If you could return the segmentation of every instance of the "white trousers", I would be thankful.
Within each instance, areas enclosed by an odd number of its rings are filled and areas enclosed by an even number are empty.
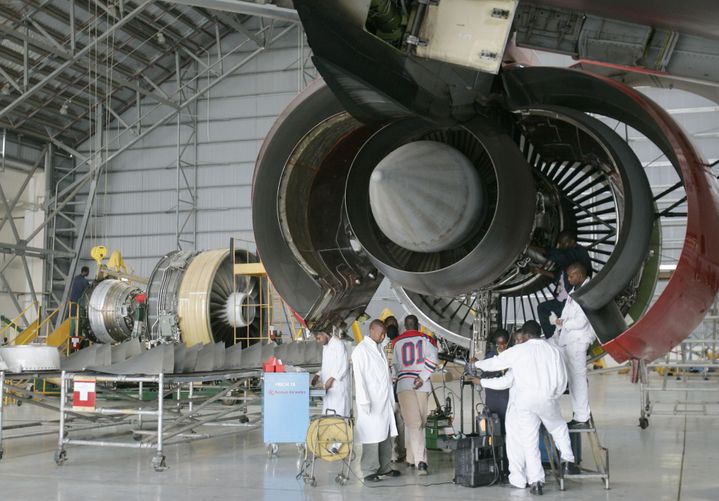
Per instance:
[[[398,397],[401,413],[405,426],[405,435],[406,461],[411,464],[419,465],[420,462],[427,463],[427,457],[425,431],[428,409],[428,401],[429,393],[412,390],[398,392]]]
[[[545,476],[541,461],[541,456],[539,448],[539,434],[540,424],[543,424],[552,436],[563,461],[575,462],[571,446],[567,425],[562,417],[558,399],[532,402],[525,401],[519,406],[511,401],[508,407],[506,417],[506,444],[510,475],[509,480],[511,484],[519,488],[525,488],[527,483],[544,482]]]
[[[568,379],[568,383],[573,413],[573,419],[577,421],[584,422],[588,420],[590,416],[590,412],[588,389],[586,356],[589,343],[583,342],[575,342],[564,346],[560,347],[562,355],[567,371]]]

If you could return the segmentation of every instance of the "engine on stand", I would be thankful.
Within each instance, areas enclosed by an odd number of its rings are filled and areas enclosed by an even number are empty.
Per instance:
[[[224,342],[227,347],[239,343],[246,347],[268,334],[270,318],[267,279],[257,275],[235,275],[234,270],[235,264],[259,263],[255,254],[242,250],[219,249],[199,252],[191,251],[174,251],[161,258],[150,276],[148,287],[147,341],[152,345],[163,343],[184,343],[187,347],[214,342]]]
[[[131,284],[126,272],[101,264],[107,250],[100,247],[93,249],[93,255],[98,261],[98,277],[85,291],[79,303],[81,334],[94,343],[112,344],[138,339],[148,348],[163,344],[183,344],[188,347],[220,342],[228,346],[239,343],[246,347],[256,342],[263,336],[268,336],[271,310],[267,278],[260,274],[247,274],[235,273],[235,265],[259,264],[257,257],[248,251],[223,249],[204,251],[174,251],[160,258],[148,281],[134,276]]]
[[[144,317],[144,291],[138,287],[121,280],[112,278],[105,278],[90,285],[85,291],[80,301],[80,327],[82,335],[93,342],[110,344],[118,342],[122,342],[134,337],[140,337],[143,331]]]

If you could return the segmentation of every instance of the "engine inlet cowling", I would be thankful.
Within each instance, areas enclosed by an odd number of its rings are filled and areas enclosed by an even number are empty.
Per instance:
[[[534,218],[536,191],[530,168],[508,135],[498,125],[494,128],[477,121],[459,127],[441,128],[417,119],[396,121],[380,129],[361,148],[354,160],[345,187],[346,215],[353,233],[374,265],[393,282],[416,292],[453,295],[489,285],[511,265],[529,242]],[[403,182],[387,183],[383,190],[382,209],[391,205],[395,210],[390,214],[378,210],[379,202],[372,203],[372,193],[377,191],[377,172],[384,178],[388,159],[393,160],[393,170],[400,170]],[[412,237],[403,242],[395,236],[401,232]],[[391,235],[383,231],[382,225],[389,228]],[[416,157],[421,151],[422,161]]]

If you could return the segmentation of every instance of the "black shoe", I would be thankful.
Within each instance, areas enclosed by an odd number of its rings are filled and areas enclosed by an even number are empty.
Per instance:
[[[543,483],[541,482],[535,482],[530,485],[530,493],[534,495],[543,495]]]
[[[419,462],[417,466],[417,475],[420,475],[424,476],[428,475],[428,467],[427,463],[423,462]]]
[[[378,482],[381,480],[380,475],[376,474],[372,474],[364,477],[364,482]]]
[[[388,472],[384,473],[380,473],[376,474],[381,478],[388,477],[399,477],[401,474],[401,472],[397,470],[389,470]]]
[[[568,423],[568,427],[572,429],[590,429],[591,427],[589,421],[589,420],[583,422],[574,420],[573,420]]]
[[[562,471],[564,476],[568,476],[575,475],[581,473],[580,469],[575,463],[566,461],[562,463]]]
[[[406,462],[405,465],[406,467],[411,468],[415,468],[415,465],[412,463]]]

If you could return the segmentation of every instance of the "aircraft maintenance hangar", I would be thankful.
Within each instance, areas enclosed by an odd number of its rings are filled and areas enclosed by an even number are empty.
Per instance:
[[[719,461],[719,19],[710,0],[333,0],[2,0],[0,12],[0,500],[411,499],[600,499],[717,500],[714,467]]]

